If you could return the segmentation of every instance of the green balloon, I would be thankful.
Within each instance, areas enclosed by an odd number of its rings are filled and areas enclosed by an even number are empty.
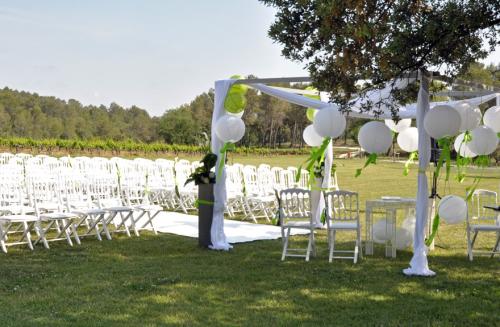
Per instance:
[[[229,93],[226,97],[224,104],[226,111],[235,114],[239,113],[243,111],[246,105],[246,98],[244,95],[237,93]]]
[[[314,118],[317,112],[317,109],[313,108],[307,108],[306,115],[308,120],[312,122],[314,121]]]
[[[245,95],[248,89],[248,86],[243,84],[238,84],[234,85],[230,88],[229,93],[236,93],[240,94]]]

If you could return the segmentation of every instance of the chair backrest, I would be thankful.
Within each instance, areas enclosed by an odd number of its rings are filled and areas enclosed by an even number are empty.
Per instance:
[[[233,195],[243,195],[243,185],[244,187],[243,177],[238,167],[232,166],[226,166],[226,175],[227,177],[226,182],[226,186],[228,194]]]
[[[64,209],[62,202],[62,191],[58,180],[53,178],[45,178],[30,178],[29,184],[30,188],[29,192],[33,206],[37,215],[41,214],[41,209],[52,211],[63,211]]]
[[[339,221],[350,221],[359,220],[359,200],[358,193],[349,191],[342,190],[338,190],[324,193],[325,201],[325,211],[326,217],[328,221],[332,220]]]
[[[488,190],[482,189],[476,189],[471,198],[471,206],[470,204],[471,212],[471,220],[482,221],[499,221],[498,214],[494,211],[483,206],[498,206],[498,197],[496,192]]]
[[[294,188],[290,188],[279,191],[279,203],[280,223],[283,224],[287,220],[303,220],[308,219],[311,224],[313,219],[311,211],[310,192],[309,190]]]

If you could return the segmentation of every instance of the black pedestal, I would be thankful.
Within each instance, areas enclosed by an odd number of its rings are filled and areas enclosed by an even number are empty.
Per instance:
[[[213,215],[214,189],[214,184],[199,184],[198,187],[198,197],[199,201],[198,208],[198,230],[199,230],[198,234],[199,246],[204,247],[208,247],[212,244],[211,241],[211,228]]]

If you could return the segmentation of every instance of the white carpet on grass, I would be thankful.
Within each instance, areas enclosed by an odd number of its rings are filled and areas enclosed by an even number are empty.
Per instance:
[[[226,219],[224,222],[224,230],[229,243],[235,243],[250,242],[258,240],[269,240],[281,238],[281,231],[280,227],[276,226],[244,222]],[[167,233],[196,238],[198,237],[198,217],[181,213],[173,212],[161,212],[154,220],[154,226],[158,232]],[[308,234],[310,231],[302,230],[292,230],[291,235]]]

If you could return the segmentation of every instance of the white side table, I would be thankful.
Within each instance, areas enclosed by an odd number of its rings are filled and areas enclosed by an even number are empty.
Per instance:
[[[367,200],[365,208],[366,218],[366,228],[365,251],[365,255],[373,255],[373,214],[377,209],[385,210],[388,221],[387,228],[392,228],[392,232],[389,234],[393,237],[386,242],[386,249],[385,253],[386,257],[396,258],[396,252],[395,242],[396,234],[396,226],[397,210],[405,210],[407,215],[410,209],[416,209],[416,199],[410,198],[392,198],[385,198],[373,200]]]

